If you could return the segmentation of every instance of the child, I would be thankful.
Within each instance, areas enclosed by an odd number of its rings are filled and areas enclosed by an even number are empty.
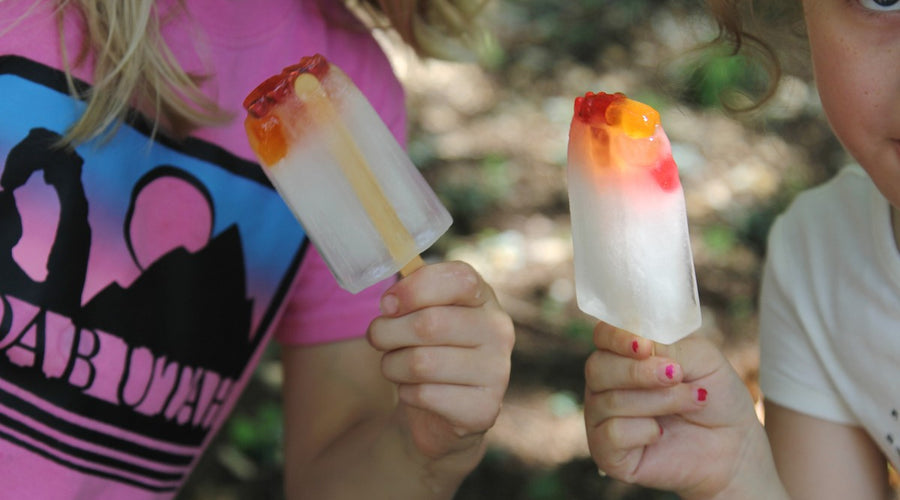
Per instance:
[[[761,386],[766,398],[766,433],[755,419],[749,395],[722,355],[704,339],[689,338],[672,346],[658,346],[654,357],[649,342],[602,324],[595,330],[598,349],[587,362],[586,424],[591,451],[599,468],[614,477],[676,492],[686,499],[885,499],[889,492],[887,464],[900,465],[900,400],[896,389],[900,352],[900,216],[900,65],[900,2],[871,0],[803,0],[802,5],[817,86],[831,127],[858,164],[846,168],[830,181],[799,196],[771,230],[760,303]],[[722,26],[740,30],[739,2],[716,0],[710,2]]]
[[[12,498],[173,498],[236,401],[270,338],[281,341],[284,362],[285,486],[288,498],[448,498],[484,455],[484,433],[494,424],[508,380],[514,330],[490,288],[471,267],[458,262],[428,265],[402,281],[379,284],[355,296],[342,291],[256,164],[243,129],[242,99],[260,82],[306,55],[320,53],[349,73],[402,142],[405,131],[403,91],[374,39],[340,2],[228,0],[8,0],[0,6],[0,375],[0,496]],[[410,2],[384,10],[410,44],[419,45],[416,33],[427,27],[431,42],[442,35],[440,15],[428,11],[429,2]]]

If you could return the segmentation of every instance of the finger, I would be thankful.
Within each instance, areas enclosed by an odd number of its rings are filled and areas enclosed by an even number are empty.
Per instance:
[[[668,358],[662,357],[653,357],[641,360],[637,360],[617,355],[607,351],[595,351],[589,356],[585,366],[585,379],[587,388],[593,392],[599,392],[615,389],[649,389],[670,386],[682,381],[682,370],[679,364]]]
[[[631,476],[638,467],[641,461],[645,447],[654,444],[659,440],[661,433],[661,428],[654,418],[615,418],[606,420],[597,425],[587,427],[587,437],[591,455],[599,468],[609,475],[622,479],[626,479]]]
[[[477,349],[439,346],[429,346],[400,349],[388,352],[382,358],[381,368],[385,378],[397,384],[416,384],[431,383],[474,386],[506,385],[509,374],[509,362],[508,357],[495,356]]]
[[[676,414],[684,414],[697,411],[706,406],[706,394],[704,389],[687,384],[678,384],[668,388],[652,390],[627,390],[607,391],[600,393],[587,394],[585,400],[585,418],[587,426],[594,426],[600,424],[603,420],[620,417],[658,417]]]
[[[595,345],[598,349],[610,351],[620,355],[641,359],[651,356],[653,352],[653,342],[624,330],[601,321],[596,326],[594,330],[593,340]]]
[[[503,393],[506,389],[472,387],[456,385],[436,384],[405,384],[398,386],[398,398],[403,404],[432,413],[445,420],[456,429],[459,435],[484,432],[493,426],[499,413]]]
[[[491,304],[496,305],[496,299],[492,289],[470,265],[462,262],[444,262],[423,267],[390,287],[383,295],[380,303],[382,314],[393,317],[400,316],[426,307],[442,305],[453,305],[475,307]]]
[[[367,334],[369,341],[376,350],[385,351],[414,346],[441,345],[464,347],[475,347],[492,343],[501,351],[511,351],[515,338],[513,325],[509,316],[499,309],[489,309],[447,306],[436,306],[423,309],[398,317],[378,317],[370,324]]]
[[[723,364],[728,362],[720,350],[708,340],[701,337],[691,336],[671,345],[657,344],[656,355],[666,357],[673,360],[681,366],[683,371],[683,380],[688,381],[697,380],[719,369]]]

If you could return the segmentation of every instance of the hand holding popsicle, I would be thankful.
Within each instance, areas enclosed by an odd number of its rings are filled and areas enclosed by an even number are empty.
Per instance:
[[[614,325],[658,342],[671,343],[687,335],[700,325],[699,303],[690,246],[683,193],[669,143],[660,123],[659,114],[649,106],[629,99],[622,94],[588,93],[575,101],[575,111],[570,129],[568,153],[568,184],[574,246],[576,292],[579,307],[585,312]]]
[[[652,354],[652,343],[633,334],[601,322],[593,333],[597,349],[586,362],[585,419],[589,448],[598,467],[612,477],[654,488],[676,491],[685,500],[787,498],[778,480],[767,437],[755,413],[752,400],[743,382],[717,347],[702,337],[692,336],[670,345],[656,345],[656,353]]]
[[[432,460],[454,455],[453,461],[464,460],[474,467],[484,450],[483,435],[493,424],[500,410],[510,373],[510,356],[515,338],[511,319],[501,308],[492,289],[469,265],[459,262],[447,262],[427,266],[388,289],[382,300],[383,315],[372,323],[369,330],[369,342],[382,353],[382,374],[398,386],[399,410],[404,414],[414,445],[424,455]]]
[[[586,362],[585,422],[590,452],[599,469],[617,479],[676,492],[686,500],[787,499],[777,476],[767,437],[755,413],[748,391],[721,352],[701,336],[685,337],[700,325],[700,312],[683,195],[670,147],[656,110],[618,94],[588,94],[576,100],[569,145],[569,186],[575,248],[577,298],[581,309],[601,319],[593,335],[597,349]]]
[[[480,462],[485,450],[484,433],[494,425],[508,383],[514,334],[511,318],[502,310],[492,289],[470,266],[455,261],[424,266],[418,255],[446,231],[451,218],[369,104],[347,77],[319,55],[305,59],[263,83],[245,100],[247,136],[273,184],[300,221],[342,287],[354,293],[399,271],[407,277],[392,285],[381,298],[382,315],[369,324],[368,344],[381,354],[381,373],[366,377],[372,388],[396,390],[396,399],[365,410],[347,433],[356,436],[358,442],[335,436],[342,444],[323,451],[330,463],[359,463],[361,456],[378,463],[361,472],[364,479],[347,490],[365,489],[367,484],[391,482],[388,498],[448,498],[466,475]],[[315,477],[305,477],[301,483],[315,482]],[[367,360],[374,353],[366,349]]]

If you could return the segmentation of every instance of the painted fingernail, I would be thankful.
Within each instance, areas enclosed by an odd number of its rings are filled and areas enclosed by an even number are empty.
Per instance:
[[[632,341],[631,348],[634,353],[637,353],[639,349],[639,343],[637,340],[633,340],[635,341]]]
[[[672,383],[677,375],[677,366],[671,363],[666,365],[657,367],[657,376],[660,382],[668,385]]]
[[[702,402],[703,402],[707,400],[708,392],[707,390],[703,388],[699,388],[697,391],[697,401]]]

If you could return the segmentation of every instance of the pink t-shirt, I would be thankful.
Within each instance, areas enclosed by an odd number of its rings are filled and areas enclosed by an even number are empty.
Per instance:
[[[242,100],[257,84],[307,55],[321,53],[351,76],[402,144],[406,128],[403,93],[383,53],[365,30],[335,26],[314,1],[289,0],[187,0],[189,15],[174,17],[163,27],[166,39],[185,69],[214,76],[203,89],[237,117],[226,126],[199,130],[186,141],[148,140],[151,127],[140,116],[119,128],[108,142],[94,141],[67,152],[50,147],[85,106],[67,93],[51,1],[7,0],[0,4],[0,249],[0,479],[4,497],[46,499],[81,498],[167,499],[175,494],[236,401],[272,334],[286,344],[307,345],[362,336],[377,311],[377,302],[386,282],[353,296],[339,288],[298,224],[260,171],[244,134]],[[78,45],[77,25],[70,21],[67,32],[72,57]],[[89,87],[91,71],[76,67],[77,84]],[[161,13],[170,13],[171,0],[160,2]]]

